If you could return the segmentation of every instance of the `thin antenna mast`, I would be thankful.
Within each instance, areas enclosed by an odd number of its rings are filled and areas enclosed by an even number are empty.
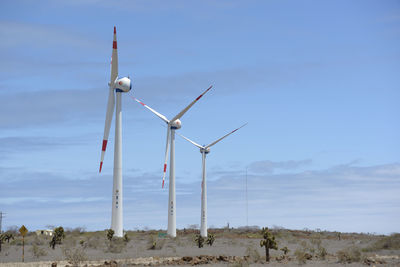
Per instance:
[[[246,221],[247,229],[249,225],[248,224],[248,190],[247,183],[248,179],[247,174],[247,166],[246,169]]]
[[[2,232],[2,219],[4,215],[3,216],[3,212],[0,211],[0,235]]]

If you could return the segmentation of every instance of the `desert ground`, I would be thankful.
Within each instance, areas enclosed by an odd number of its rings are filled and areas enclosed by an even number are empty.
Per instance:
[[[260,246],[260,242],[263,238],[260,230],[254,227],[237,229],[212,229],[208,231],[215,236],[215,241],[211,246],[204,242],[204,246],[199,248],[195,240],[199,232],[195,229],[189,229],[177,230],[177,238],[167,238],[163,230],[135,231],[126,231],[128,239],[113,237],[110,241],[107,237],[107,231],[87,232],[80,228],[65,230],[65,238],[52,249],[49,245],[51,237],[38,235],[32,231],[25,236],[24,257],[24,263],[22,263],[22,237],[14,231],[14,239],[3,242],[0,254],[0,266],[134,266],[177,266],[188,265],[231,266],[258,266],[266,264],[265,248]],[[297,266],[301,265],[310,266],[400,266],[400,234],[382,235],[303,230],[291,230],[279,228],[269,229],[276,239],[278,250],[270,249],[270,266]],[[286,256],[282,248],[289,248]]]

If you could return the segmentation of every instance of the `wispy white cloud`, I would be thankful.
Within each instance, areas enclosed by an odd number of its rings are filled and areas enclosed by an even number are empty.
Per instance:
[[[59,198],[55,197],[51,198],[45,197],[0,197],[0,202],[6,205],[22,204],[28,202],[31,204],[34,203],[42,204],[45,203],[59,203],[68,204],[75,203],[96,202],[106,200],[106,198],[104,197],[86,197],[88,198],[80,197],[69,197]]]
[[[271,173],[275,170],[294,170],[299,168],[300,167],[306,166],[312,163],[312,159],[305,159],[307,160],[302,160],[294,161],[296,160],[284,161],[276,162],[268,160],[254,162],[249,165],[248,167],[249,171],[257,173]]]
[[[14,127],[18,128],[23,127],[39,126],[49,124],[61,123],[78,118],[82,119],[83,112],[86,118],[90,120],[90,115],[101,113],[104,117],[103,111],[105,107],[107,91],[100,93],[96,90],[48,90],[35,92],[8,94],[3,95],[0,100],[0,114],[8,114],[13,110],[13,116],[0,116],[0,126],[5,128]]]
[[[346,164],[322,170],[301,171],[284,174],[249,172],[248,177],[249,223],[260,225],[279,225],[295,228],[316,228],[345,231],[356,231],[388,233],[398,231],[396,221],[400,220],[400,177],[397,173],[400,163],[393,163],[384,165],[370,166],[346,166]],[[77,181],[55,174],[46,177],[42,174],[26,175],[24,181],[0,180],[1,203],[5,210],[12,209],[22,213],[26,209],[34,210],[38,213],[45,209],[48,216],[60,209],[68,210],[68,216],[76,216],[84,211],[87,202],[108,209],[112,176],[108,175],[101,177],[94,176],[84,180]],[[144,226],[159,228],[166,228],[166,205],[169,191],[160,187],[158,172],[148,173],[137,172],[124,176],[124,195],[125,217],[131,227]],[[242,170],[235,172],[228,170],[214,173],[215,179],[208,181],[209,223],[219,226],[224,225],[229,221],[234,226],[245,225],[245,175]],[[189,224],[198,223],[200,208],[200,181],[181,183],[177,180],[178,227],[183,227]],[[107,225],[109,213],[95,209],[91,215]],[[77,216],[74,225],[89,225],[89,220]],[[59,213],[57,224],[64,224],[72,221]],[[14,173],[18,170],[7,170]],[[295,168],[296,164],[288,165]],[[46,188],[41,187],[46,183]]]
[[[28,43],[31,48],[34,46],[38,48],[46,49],[50,47],[54,47],[58,46],[74,48],[79,47],[83,47],[92,48],[97,46],[100,44],[96,40],[90,39],[85,35],[81,33],[71,31],[70,29],[60,26],[29,23],[6,21],[0,21],[0,36],[2,41],[0,45],[3,49],[18,46],[26,46]]]
[[[36,150],[43,150],[57,148],[64,146],[71,145],[74,144],[64,139],[62,139],[51,137],[41,137],[37,136],[33,137],[25,137],[20,136],[16,137],[0,137],[0,142],[2,145],[0,148],[0,153],[18,153],[23,151]],[[77,142],[74,143],[77,144]]]

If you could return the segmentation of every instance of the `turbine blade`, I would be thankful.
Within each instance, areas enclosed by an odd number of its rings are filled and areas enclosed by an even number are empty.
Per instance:
[[[182,135],[177,132],[176,132],[178,135],[185,139],[189,142],[198,147],[198,148],[202,148],[204,147],[198,144],[186,137]]]
[[[245,124],[238,128],[225,135],[219,139],[210,144],[205,147],[206,148],[208,148],[214,145],[231,134],[235,132],[246,125],[248,124],[246,122]]]
[[[113,115],[115,103],[115,96],[114,91],[111,86],[110,86],[106,115],[103,140],[102,146],[101,157],[99,172],[100,173],[102,169],[103,162],[106,149],[110,130]]]
[[[213,87],[211,86],[206,90],[199,96],[193,101],[185,108],[180,112],[171,120],[172,122],[176,120],[181,118],[197,101],[206,93]]]
[[[114,87],[114,83],[117,78],[118,74],[118,60],[117,45],[116,32],[116,28],[114,25],[113,47],[112,51],[111,66],[111,71],[110,86],[113,87]]]
[[[114,85],[118,75],[118,62],[117,45],[116,32],[116,28],[114,25],[113,47],[112,51],[111,64],[111,74],[109,86],[110,87],[107,107],[105,124],[103,141],[102,146],[101,158],[99,172],[101,172],[105,153],[107,145],[110,128],[115,104]]]
[[[168,157],[169,148],[170,138],[170,132],[171,130],[168,124],[167,132],[166,149],[165,153],[165,157],[163,169],[163,173],[162,186],[163,189],[164,185],[166,173]]]
[[[167,123],[169,123],[169,120],[163,115],[159,113],[142,102],[138,99],[132,96],[131,95],[132,99],[133,99],[149,110],[161,119]]]

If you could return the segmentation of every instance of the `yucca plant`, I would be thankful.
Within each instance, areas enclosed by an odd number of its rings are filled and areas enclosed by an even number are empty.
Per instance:
[[[63,227],[62,228],[61,226],[54,229],[54,233],[51,241],[50,242],[50,247],[52,247],[52,249],[55,249],[55,245],[57,244],[61,244],[62,239],[66,238],[65,237],[65,235]]]
[[[270,261],[269,250],[270,249],[278,250],[277,244],[273,235],[268,229],[267,227],[263,227],[262,230],[262,234],[264,239],[260,241],[260,246],[263,247],[263,246],[265,247],[266,255],[266,261],[268,262]]]
[[[286,254],[290,251],[286,246],[282,248],[279,250],[283,251],[284,255],[288,255]]]
[[[8,241],[6,242],[9,243],[10,239],[14,239],[14,237],[12,233],[6,233],[8,232],[4,233],[3,232],[4,237],[4,241]]]
[[[107,231],[107,238],[111,243],[111,241],[113,237],[115,232],[113,231],[115,230],[109,229]]]
[[[209,246],[212,246],[215,240],[215,236],[213,234],[209,234],[207,239],[206,242]]]
[[[125,243],[129,243],[130,239],[127,234],[126,232],[123,237],[123,239]]]
[[[196,235],[195,241],[199,248],[203,247],[204,242],[204,238],[200,235]]]

